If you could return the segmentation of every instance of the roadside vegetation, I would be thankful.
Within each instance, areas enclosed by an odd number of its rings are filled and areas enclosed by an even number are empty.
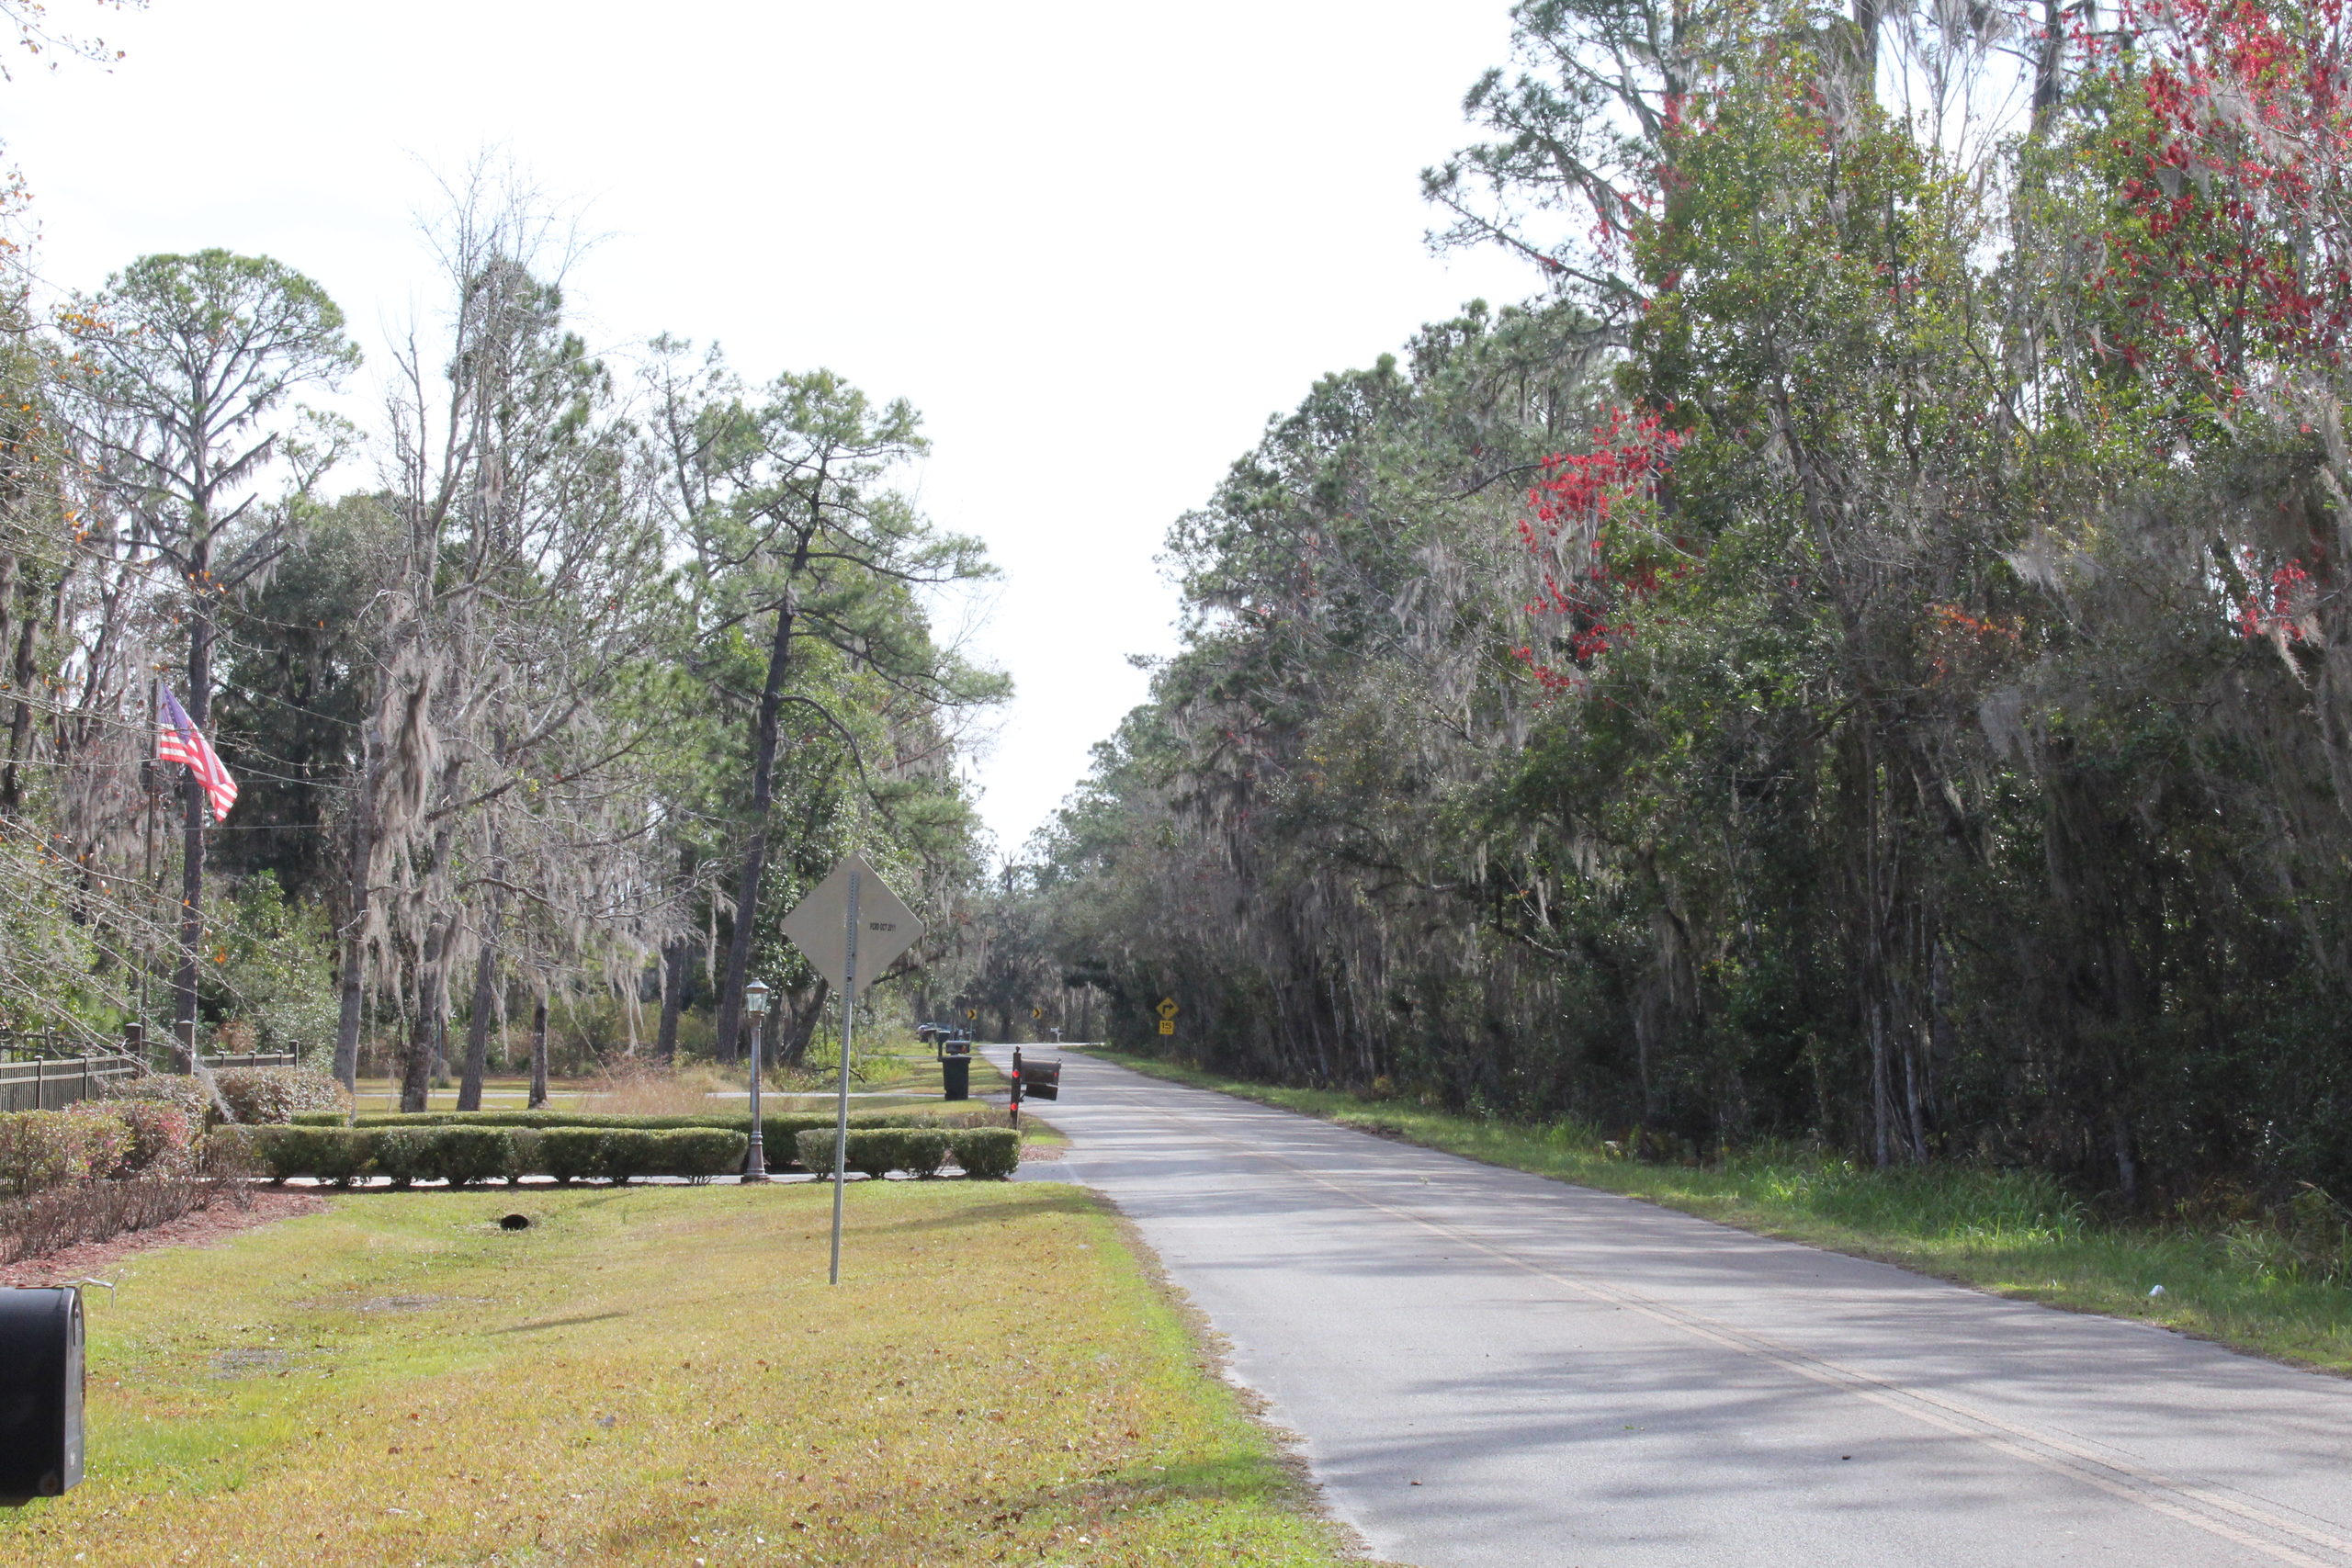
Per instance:
[[[1178,1310],[1139,1267],[1114,1219],[1067,1185],[886,1182],[850,1188],[842,1285],[825,1285],[830,1190],[817,1187],[344,1196],[325,1213],[252,1230],[211,1249],[163,1248],[120,1265],[116,1295],[93,1294],[89,1480],[67,1497],[0,1517],[0,1564],[211,1563],[373,1568],[388,1563],[799,1563],[884,1568],[1010,1561],[1080,1564],[1329,1564],[1346,1555],[1232,1389],[1202,1363]],[[518,1210],[534,1224],[509,1233],[496,1220]]]
[[[2282,1214],[2246,1193],[2165,1217],[2105,1217],[2047,1173],[1951,1162],[1880,1171],[1836,1151],[1791,1143],[1688,1155],[1608,1137],[1573,1122],[1536,1124],[1453,1111],[1408,1100],[1248,1082],[1139,1053],[1098,1048],[1093,1054],[1133,1069],[1480,1160],[1635,1198],[1742,1228],[1887,1262],[2012,1297],[2154,1323],[2274,1358],[2352,1375],[2352,1219],[2317,1190]]]
[[[1186,604],[1179,642],[1066,806],[1007,874],[982,974],[1002,991],[1073,979],[1101,1001],[1102,1039],[1152,1050],[1165,1000],[1184,1051],[1219,1074],[1442,1107],[1447,1129],[1584,1126],[1650,1156],[1608,1179],[1962,1250],[1984,1170],[2036,1213],[2079,1210],[2135,1248],[2090,1295],[2109,1305],[2210,1264],[2212,1325],[2332,1320],[2352,1190],[2352,862],[2338,852],[2352,799],[2352,14],[2332,5],[2123,2],[2056,26],[2032,7],[1854,7],[1815,0],[1523,0],[1510,55],[1471,86],[1467,145],[1423,177],[1450,243],[1502,245],[1534,263],[1528,299],[1466,309],[1302,389],[1166,538]],[[2052,1289],[2031,1246],[1984,1268],[2018,1289]]]

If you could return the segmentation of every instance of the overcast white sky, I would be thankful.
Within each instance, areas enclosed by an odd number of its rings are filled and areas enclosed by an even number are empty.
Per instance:
[[[1088,751],[1145,693],[1125,656],[1168,651],[1177,595],[1154,562],[1165,530],[1321,372],[1363,364],[1472,297],[1515,299],[1531,287],[1525,269],[1502,255],[1430,256],[1416,174],[1465,139],[1457,106],[1479,71],[1504,59],[1507,0],[1201,0],[1176,7],[1078,1],[609,5],[558,0],[406,0],[399,6],[322,6],[316,0],[164,0],[128,17],[55,0],[51,19],[130,50],[111,73],[73,62],[0,86],[0,131],[34,192],[41,275],[60,288],[91,288],[138,254],[215,245],[273,255],[322,282],[377,362],[385,327],[431,302],[414,216],[432,206],[432,175],[500,148],[604,239],[575,276],[570,299],[592,342],[617,350],[662,330],[723,344],[751,377],[822,365],[922,410],[935,449],[919,478],[923,504],[941,524],[985,537],[1004,574],[976,642],[1019,686],[975,781],[1001,849],[1013,852],[1085,771]]]

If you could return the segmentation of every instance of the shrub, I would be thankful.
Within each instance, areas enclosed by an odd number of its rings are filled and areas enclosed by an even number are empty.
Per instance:
[[[436,1129],[434,1143],[436,1155],[435,1175],[453,1187],[462,1187],[504,1176],[513,1157],[512,1132],[506,1129],[460,1126]]]
[[[349,1131],[371,1137],[376,1168],[391,1179],[396,1186],[408,1187],[415,1181],[439,1179],[456,1188],[505,1175],[513,1156],[511,1134],[505,1128],[416,1126]],[[333,1129],[302,1130],[332,1134]]]
[[[87,1179],[90,1173],[87,1126],[92,1119],[58,1111],[33,1111],[0,1115],[0,1186],[21,1197]]]
[[[921,1127],[854,1127],[847,1133],[845,1159],[849,1169],[877,1179],[893,1170],[907,1170],[922,1176],[934,1175],[946,1159],[953,1137],[963,1135]],[[817,1175],[831,1174],[836,1130],[827,1125],[799,1130],[793,1145],[798,1163]]]
[[[896,1134],[900,1140],[899,1167],[919,1178],[934,1178],[946,1161],[950,1147],[950,1134],[942,1130],[910,1128]]]
[[[83,1243],[102,1242],[125,1233],[153,1226],[221,1201],[241,1208],[250,1205],[250,1193],[244,1183],[221,1177],[147,1176],[115,1181],[77,1183],[21,1199],[0,1200],[0,1265]]]
[[[657,1173],[662,1151],[658,1140],[669,1135],[669,1130],[628,1128],[600,1130],[596,1173],[619,1185],[625,1185],[636,1176]]]
[[[1011,1128],[969,1128],[948,1134],[955,1162],[972,1179],[1002,1179],[1011,1177],[1020,1163],[1020,1134]]]
[[[63,1113],[74,1122],[74,1134],[81,1142],[80,1163],[83,1179],[105,1179],[129,1174],[136,1143],[130,1124],[113,1109],[91,1100],[71,1105]]]
[[[187,1076],[152,1074],[133,1078],[107,1079],[101,1093],[107,1101],[155,1102],[176,1106],[189,1120],[192,1130],[203,1128],[212,1113],[212,1101],[197,1078]]]
[[[508,1129],[508,1157],[503,1175],[509,1186],[517,1185],[524,1175],[538,1173],[542,1170],[540,1142],[543,1135],[540,1131],[531,1128]]]
[[[820,1176],[831,1176],[834,1171],[835,1133],[832,1127],[808,1127],[797,1132],[794,1144],[796,1162],[806,1169]]]
[[[187,1164],[201,1121],[189,1115],[180,1105],[164,1100],[134,1099],[99,1101],[129,1129],[130,1146],[125,1164],[127,1173],[176,1171]]]
[[[877,1180],[902,1166],[904,1137],[898,1129],[858,1129],[851,1132],[846,1140],[846,1158],[849,1168]]]
[[[256,1124],[287,1124],[297,1112],[334,1111],[348,1112],[352,1102],[349,1094],[337,1080],[323,1072],[297,1068],[226,1069],[213,1074],[218,1089],[239,1122]]]
[[[605,1129],[555,1126],[539,1132],[538,1155],[540,1168],[560,1183],[566,1184],[582,1178],[600,1173]]]
[[[237,1149],[248,1154],[273,1182],[282,1182],[291,1177],[305,1176],[347,1186],[368,1170],[373,1152],[371,1134],[363,1130],[266,1124],[215,1130],[210,1143],[223,1149]]]
[[[436,1128],[416,1127],[370,1130],[370,1144],[375,1170],[390,1178],[395,1188],[409,1188],[415,1180],[428,1177],[432,1162],[431,1146]]]
[[[652,1134],[664,1142],[666,1157],[661,1173],[683,1177],[699,1184],[716,1177],[743,1170],[749,1145],[749,1134],[718,1128],[676,1130]]]
[[[742,1111],[642,1115],[553,1110],[362,1113],[348,1118],[352,1124],[364,1127],[470,1125],[543,1130],[565,1129],[662,1130],[719,1129],[749,1134],[749,1115]],[[834,1117],[831,1111],[795,1111],[764,1115],[762,1121],[763,1145],[770,1170],[792,1166],[797,1134],[804,1130],[833,1127]],[[849,1122],[853,1129],[912,1128],[942,1129],[967,1125],[975,1119],[994,1119],[991,1112],[939,1113],[923,1111],[854,1111]],[[339,1113],[297,1112],[294,1119],[300,1124],[326,1124],[345,1120]],[[592,1166],[576,1170],[578,1178],[596,1174]]]

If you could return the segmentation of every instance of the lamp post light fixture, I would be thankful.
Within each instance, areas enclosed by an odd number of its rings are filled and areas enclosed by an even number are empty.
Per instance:
[[[745,1183],[768,1182],[762,1127],[763,1026],[771,987],[755,978],[744,988],[743,1008],[751,1021],[750,1067],[750,1131],[745,1169],[741,1179]]]

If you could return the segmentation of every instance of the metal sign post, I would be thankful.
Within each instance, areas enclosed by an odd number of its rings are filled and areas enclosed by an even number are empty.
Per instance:
[[[859,903],[863,882],[862,870],[853,869],[848,876],[844,941],[843,1004],[838,1098],[829,1283],[838,1284],[844,1197],[847,1119],[858,944]]]
[[[848,856],[784,919],[783,931],[817,970],[842,989],[842,1050],[837,1100],[833,1210],[829,1281],[839,1283],[850,1074],[857,976],[862,969],[879,974],[922,936],[923,926],[868,864],[856,855]]]

